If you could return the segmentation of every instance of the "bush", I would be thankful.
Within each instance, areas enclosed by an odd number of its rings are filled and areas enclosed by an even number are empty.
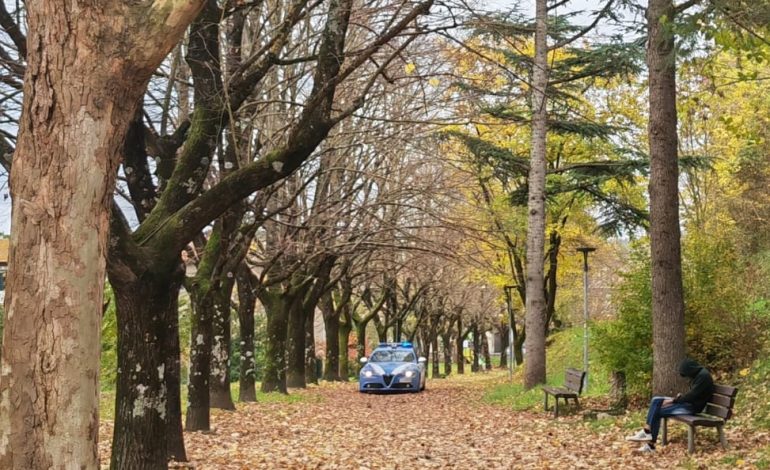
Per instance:
[[[652,338],[651,307],[652,300],[650,260],[644,247],[638,247],[632,251],[629,270],[622,275],[623,280],[614,295],[614,302],[618,307],[618,314],[615,320],[596,323],[594,330],[594,340],[599,361],[610,371],[625,371],[628,390],[631,395],[646,395],[649,391],[652,369]]]
[[[683,279],[685,288],[685,304],[686,338],[688,355],[704,364],[719,375],[729,375],[750,365],[764,349],[770,321],[770,303],[761,291],[755,291],[752,286],[766,284],[762,281],[770,277],[763,269],[755,268],[742,261],[731,244],[716,237],[699,236],[690,234],[684,245]],[[616,320],[601,323],[596,326],[595,340],[600,361],[609,369],[626,371],[629,393],[636,395],[648,395],[652,372],[651,267],[647,246],[640,244],[632,250],[629,268],[614,295],[614,300],[619,309]]]

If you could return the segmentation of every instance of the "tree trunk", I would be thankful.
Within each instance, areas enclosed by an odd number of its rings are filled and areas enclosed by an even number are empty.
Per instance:
[[[499,332],[501,340],[501,349],[500,362],[499,366],[502,370],[508,367],[508,359],[509,353],[506,351],[509,347],[510,343],[509,338],[510,334],[509,325],[505,324],[500,324],[499,328]]]
[[[628,402],[626,390],[626,379],[624,371],[613,371],[611,377],[611,408],[616,411],[625,410],[627,406]]]
[[[648,133],[650,152],[650,229],[652,272],[653,368],[653,395],[674,395],[684,382],[678,377],[677,366],[685,354],[684,298],[682,285],[678,196],[677,127],[674,35],[671,28],[674,13],[673,0],[650,0],[647,9],[648,31],[647,59],[649,74],[649,103],[650,107]]]
[[[178,334],[172,316],[177,314],[176,308],[181,279],[181,264],[175,278],[139,279],[134,283],[113,281],[116,302],[118,331],[118,368],[116,390],[115,425],[113,437],[111,466],[116,469],[151,468],[165,468],[170,452],[178,458],[184,458],[184,450],[181,433],[181,403],[168,404],[171,399],[179,400],[179,383],[172,364],[173,348],[178,352]],[[169,446],[169,439],[172,435],[177,436]]]
[[[452,365],[452,349],[451,336],[447,334],[448,335],[441,335],[444,355],[444,375],[448,377],[451,373]]]
[[[431,343],[432,365],[432,377],[436,378],[440,377],[440,359],[438,347],[438,335],[434,333]]]
[[[164,371],[167,392],[166,437],[168,447],[167,452],[168,458],[179,462],[187,460],[183,434],[181,399],[181,351],[179,335],[179,293],[184,273],[180,262],[180,268],[178,272],[179,281],[173,284],[170,290],[169,308],[165,312],[164,318],[168,333],[163,344],[165,364]]]
[[[289,310],[287,353],[287,386],[294,388],[305,388],[305,311],[299,302]]]
[[[464,357],[463,344],[464,340],[463,333],[462,319],[458,316],[457,323],[457,328],[458,334],[456,339],[456,343],[457,373],[462,375],[464,372],[465,359]]]
[[[315,309],[316,305],[313,305],[305,315],[305,321],[304,330],[305,336],[304,341],[305,347],[304,351],[305,363],[305,384],[318,384],[318,376],[316,372],[316,361],[317,361],[315,349],[315,333],[314,329],[315,325]]]
[[[357,357],[358,362],[361,358],[366,357],[366,329],[368,322],[361,322],[356,325],[356,335],[357,343],[356,341]]]
[[[188,384],[188,407],[186,413],[185,427],[187,431],[210,431],[210,395],[209,391],[213,334],[212,313],[214,309],[212,296],[209,289],[200,290],[192,285],[190,292],[192,309],[191,322],[190,369]]]
[[[348,349],[350,334],[352,330],[352,321],[348,313],[343,309],[342,321],[339,326],[339,335],[338,339],[339,343],[339,374],[341,380],[347,382],[349,379],[349,372],[350,368],[349,359],[349,353]]]
[[[546,381],[546,364],[545,341],[546,302],[544,294],[544,264],[543,260],[545,231],[545,197],[547,114],[546,90],[548,81],[547,46],[547,0],[536,0],[535,52],[531,94],[532,124],[532,145],[530,161],[528,207],[526,299],[526,329],[528,333],[526,340],[527,356],[524,385],[528,389]]]
[[[210,386],[209,390],[211,407],[228,410],[235,410],[230,387],[230,358],[231,336],[231,297],[235,278],[226,276],[215,290],[214,297],[214,306],[212,322],[213,337],[211,359]]]
[[[240,354],[241,360],[240,367],[239,402],[256,402],[255,379],[256,365],[254,356],[255,348],[254,340],[255,330],[255,323],[254,316],[256,297],[254,293],[254,275],[246,264],[242,262],[239,267],[237,276],[238,296],[239,300],[238,311],[241,337],[240,348]]]
[[[164,5],[167,11],[159,11],[157,2],[125,5],[121,2],[107,1],[81,5],[74,10],[59,2],[32,2],[26,6],[28,52],[23,105],[10,185],[13,201],[10,259],[5,302],[5,320],[0,381],[0,468],[98,467],[98,422],[100,333],[110,205],[126,131],[151,74],[176,41],[197,10],[199,1]],[[128,20],[134,15],[152,15],[152,25]],[[168,15],[176,19],[167,23]]]
[[[491,355],[489,349],[489,345],[486,336],[485,332],[481,332],[480,336],[482,351],[485,363],[485,369],[489,371],[492,367],[491,360]]]
[[[479,335],[479,331],[477,326],[473,326],[472,330],[473,340],[473,359],[471,367],[471,372],[479,372],[480,368],[480,359],[481,347]]]
[[[262,290],[258,296],[264,307],[267,315],[266,336],[266,345],[264,371],[261,387],[261,391],[266,393],[273,392],[287,393],[286,378],[286,349],[288,318],[288,309],[285,301],[279,292]]]
[[[331,381],[337,381],[341,380],[340,373],[339,358],[340,354],[339,329],[339,311],[335,310],[332,299],[332,295],[329,291],[322,298],[320,305],[324,319],[326,348],[325,359],[324,380]]]

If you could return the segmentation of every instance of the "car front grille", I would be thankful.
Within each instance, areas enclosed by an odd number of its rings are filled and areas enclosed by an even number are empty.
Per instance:
[[[383,375],[382,377],[384,382],[386,386],[390,386],[391,382],[393,379],[393,375]]]

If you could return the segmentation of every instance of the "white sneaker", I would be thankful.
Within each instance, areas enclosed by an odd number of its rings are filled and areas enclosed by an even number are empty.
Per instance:
[[[637,433],[633,435],[625,437],[627,441],[642,442],[647,442],[652,441],[652,437],[651,433],[649,433],[642,429]]]
[[[649,443],[645,443],[635,451],[638,453],[646,454],[655,453],[655,448],[651,447]]]

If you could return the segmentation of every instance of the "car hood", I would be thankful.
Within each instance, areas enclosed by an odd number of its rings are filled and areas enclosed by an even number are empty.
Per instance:
[[[382,374],[392,375],[393,374],[402,372],[410,368],[417,368],[417,365],[412,363],[396,362],[378,362],[376,363],[369,363],[368,365],[375,373]]]

